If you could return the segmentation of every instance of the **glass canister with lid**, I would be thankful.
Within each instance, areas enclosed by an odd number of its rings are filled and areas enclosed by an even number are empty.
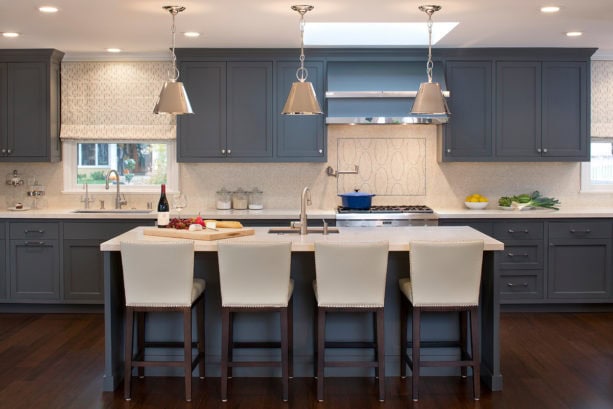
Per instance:
[[[249,204],[248,206],[250,210],[258,210],[263,209],[263,192],[261,191],[256,187],[250,192],[249,193]]]
[[[232,197],[232,208],[235,209],[240,210],[244,210],[248,208],[248,193],[240,188],[237,189],[237,190],[233,192]]]
[[[227,210],[232,208],[232,192],[229,191],[224,188],[226,187],[222,187],[219,191],[216,192],[216,209],[223,210]]]

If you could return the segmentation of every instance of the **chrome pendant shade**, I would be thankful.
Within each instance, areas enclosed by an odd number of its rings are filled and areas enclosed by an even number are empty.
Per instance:
[[[157,114],[163,113],[175,115],[188,114],[192,114],[193,112],[190,102],[182,82],[178,81],[179,73],[176,63],[175,46],[175,18],[178,13],[185,10],[185,7],[177,6],[163,6],[165,10],[169,11],[172,16],[172,47],[171,52],[173,76],[166,81],[163,86],[153,112]]]
[[[444,97],[439,83],[432,82],[432,71],[433,67],[432,54],[432,15],[437,11],[441,9],[441,6],[433,5],[425,5],[418,8],[428,15],[428,30],[429,40],[427,68],[427,72],[428,82],[421,83],[415,100],[411,112],[413,114],[449,115],[450,113],[447,103]]]
[[[301,48],[300,57],[300,66],[297,70],[296,77],[299,81],[293,82],[287,99],[283,109],[282,114],[287,115],[315,115],[323,113],[316,96],[312,83],[307,81],[308,75],[308,71],[304,66],[304,16],[306,12],[311,11],[314,7],[310,5],[296,5],[291,6],[292,10],[297,11],[300,15]]]

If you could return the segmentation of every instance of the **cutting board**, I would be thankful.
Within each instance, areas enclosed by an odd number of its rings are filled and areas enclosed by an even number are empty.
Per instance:
[[[181,230],[169,228],[146,228],[142,231],[146,235],[165,237],[190,239],[193,240],[202,240],[209,241],[244,236],[254,235],[255,233],[254,229],[250,228],[220,228],[216,230],[205,229],[200,231]]]

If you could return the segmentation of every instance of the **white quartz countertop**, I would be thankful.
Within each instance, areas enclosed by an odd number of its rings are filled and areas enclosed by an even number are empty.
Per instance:
[[[484,240],[485,250],[490,251],[504,250],[504,244],[468,226],[431,226],[425,227],[339,227],[339,233],[332,233],[325,235],[318,233],[312,233],[302,236],[295,233],[286,234],[268,233],[269,227],[254,227],[255,235],[226,239],[222,241],[257,241],[292,242],[292,251],[303,252],[314,251],[314,243],[319,241],[347,243],[358,242],[369,242],[385,240],[389,241],[391,251],[410,251],[410,241],[419,240],[448,241],[471,240]],[[165,241],[174,239],[143,234],[144,227],[138,227],[102,243],[100,247],[101,251],[120,251],[120,241],[135,240]],[[217,241],[207,241],[195,240],[195,250],[204,252],[217,250]]]
[[[479,219],[490,218],[498,219],[503,218],[588,218],[594,217],[601,218],[613,217],[613,207],[587,207],[575,208],[561,207],[560,210],[544,209],[538,208],[526,210],[505,210],[497,208],[478,210],[474,210],[465,208],[455,209],[435,209],[440,219],[453,218]]]

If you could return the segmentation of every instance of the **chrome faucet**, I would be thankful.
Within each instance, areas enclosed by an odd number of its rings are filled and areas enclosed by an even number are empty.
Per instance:
[[[116,177],[117,190],[116,194],[115,203],[115,209],[121,209],[121,205],[122,206],[127,204],[127,199],[126,201],[125,196],[123,200],[120,191],[120,177],[117,171],[113,169],[111,169],[107,172],[105,182],[105,189],[109,191],[109,178],[111,174],[111,173],[115,173]]]
[[[311,195],[309,187],[305,187],[302,192],[301,197],[300,220],[299,219],[300,234],[305,235],[308,233],[307,222],[306,206],[311,204]]]

